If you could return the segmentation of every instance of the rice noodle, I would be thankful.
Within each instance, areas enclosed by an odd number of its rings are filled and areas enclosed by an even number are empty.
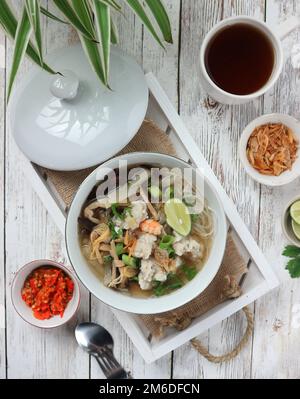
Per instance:
[[[192,234],[201,237],[199,238],[206,239],[211,238],[214,233],[214,229],[213,216],[212,217],[213,210],[210,208],[205,204],[204,203],[204,208],[202,212],[199,215],[197,219],[193,224],[192,230]]]

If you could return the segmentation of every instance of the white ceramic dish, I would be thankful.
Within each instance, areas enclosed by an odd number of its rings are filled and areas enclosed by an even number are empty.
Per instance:
[[[14,277],[11,288],[11,297],[13,305],[16,311],[25,321],[34,326],[47,329],[58,327],[68,322],[77,312],[80,302],[80,291],[78,282],[74,275],[64,266],[56,262],[49,260],[36,260],[27,264],[17,271]],[[24,285],[26,279],[32,271],[41,266],[52,266],[62,270],[71,278],[74,283],[74,291],[73,296],[66,308],[63,317],[55,316],[47,320],[39,320],[34,317],[31,309],[23,300],[21,296],[21,291]]]
[[[82,169],[97,165],[113,156],[129,143],[140,127],[144,119],[148,104],[148,89],[142,69],[133,58],[126,55],[119,49],[113,46],[111,53],[111,59],[110,78],[112,90],[105,88],[91,69],[80,45],[76,45],[54,51],[45,60],[57,71],[67,72],[69,77],[78,78],[79,86],[77,96],[76,91],[78,83],[70,86],[71,92],[64,96],[53,88],[53,79],[57,79],[57,75],[51,75],[36,67],[24,78],[19,88],[14,92],[10,102],[10,122],[13,135],[18,146],[28,159],[37,164],[50,169],[67,171]],[[65,98],[76,97],[70,100],[62,100],[60,95]]]
[[[97,182],[96,176],[102,168],[118,168],[120,158],[128,161],[128,167],[135,165],[150,165],[162,166],[171,168],[177,167],[181,169],[192,166],[174,157],[155,153],[131,153],[126,155],[112,159],[102,165],[90,174],[81,185],[78,190],[71,205],[67,218],[66,229],[66,242],[68,254],[71,262],[79,278],[86,287],[99,299],[105,303],[117,309],[132,313],[143,314],[151,314],[164,312],[178,307],[193,299],[203,291],[213,279],[219,269],[224,253],[226,241],[227,229],[226,217],[221,202],[217,193],[210,182],[206,178],[204,181],[204,195],[207,200],[210,207],[214,210],[216,230],[210,254],[204,267],[196,276],[193,280],[180,289],[170,294],[157,298],[137,298],[125,295],[112,289],[105,287],[101,281],[97,278],[81,252],[79,244],[77,219],[80,214],[83,204]]]
[[[206,89],[207,93],[220,103],[235,105],[249,102],[262,95],[272,87],[278,79],[282,70],[283,64],[283,53],[281,41],[283,39],[293,30],[299,26],[299,20],[296,16],[290,18],[279,26],[271,27],[267,24],[252,17],[241,15],[224,19],[212,27],[203,40],[200,52],[200,72],[202,85]],[[236,95],[225,91],[216,85],[210,77],[206,69],[205,62],[205,56],[206,50],[211,40],[216,33],[228,26],[241,23],[251,25],[265,34],[269,39],[273,47],[275,57],[273,71],[269,79],[264,86],[257,91],[247,95]]]
[[[282,47],[279,39],[275,33],[269,28],[267,24],[254,18],[246,16],[235,16],[222,20],[211,29],[204,38],[201,48],[200,55],[200,66],[201,80],[204,87],[208,93],[210,95],[216,100],[222,103],[234,105],[248,102],[260,96],[272,87],[277,80],[281,72],[283,64],[283,56]],[[218,32],[224,28],[236,24],[246,24],[254,27],[264,33],[268,38],[272,44],[274,52],[274,57],[275,57],[273,70],[269,79],[261,89],[249,95],[237,95],[225,91],[215,84],[208,74],[205,64],[205,56],[206,50],[211,40],[217,32]]]
[[[260,116],[247,125],[240,138],[239,145],[239,157],[248,175],[250,176],[259,183],[270,186],[281,186],[290,183],[300,176],[300,158],[299,153],[300,149],[298,149],[298,156],[292,167],[292,169],[284,172],[278,176],[272,176],[264,175],[255,170],[247,159],[246,150],[248,141],[251,134],[255,128],[261,125],[271,123],[281,123],[291,128],[300,144],[300,121],[286,114],[281,114],[275,113]]]
[[[282,223],[282,229],[285,236],[288,240],[296,246],[300,247],[300,241],[296,236],[293,231],[292,226],[292,220],[290,214],[290,208],[296,201],[300,200],[300,199],[299,195],[288,202],[284,208],[282,214],[281,225]]]

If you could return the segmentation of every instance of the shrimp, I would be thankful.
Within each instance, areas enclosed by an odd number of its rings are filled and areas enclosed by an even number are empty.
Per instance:
[[[161,234],[162,232],[162,228],[163,226],[158,222],[152,219],[147,219],[140,223],[140,230],[146,233],[152,234],[157,236]]]

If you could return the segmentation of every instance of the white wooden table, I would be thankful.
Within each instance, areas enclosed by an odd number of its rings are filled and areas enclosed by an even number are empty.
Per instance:
[[[164,0],[168,7],[173,27],[174,44],[164,52],[156,45],[131,12],[125,11],[126,18],[118,17],[121,47],[136,58],[146,70],[153,71],[172,101],[178,108],[183,120],[229,194],[236,204],[246,223],[271,263],[275,267],[283,269],[284,260],[280,255],[285,242],[280,228],[280,219],[283,203],[300,192],[299,181],[285,188],[271,189],[260,186],[247,177],[238,160],[237,143],[242,128],[251,120],[260,114],[280,111],[300,118],[300,71],[293,70],[289,57],[292,45],[300,40],[300,30],[293,32],[284,42],[286,61],[284,70],[278,83],[271,92],[253,103],[238,107],[223,106],[208,99],[199,86],[197,65],[200,44],[206,32],[221,19],[233,15],[248,14],[267,21],[273,27],[291,15],[300,15],[300,0]],[[74,337],[72,325],[52,331],[43,331],[29,326],[18,317],[12,307],[10,297],[10,285],[14,272],[25,263],[35,258],[49,258],[66,262],[63,238],[23,175],[22,170],[23,157],[16,146],[7,122],[4,95],[12,52],[11,43],[0,33],[0,260],[0,316],[6,310],[4,319],[0,329],[0,378],[103,378],[96,363],[77,347]],[[255,331],[252,341],[237,358],[226,364],[216,365],[209,363],[187,344],[154,364],[146,365],[108,308],[85,292],[80,309],[79,320],[91,320],[101,323],[111,331],[115,340],[115,353],[120,362],[138,378],[300,378],[300,349],[299,330],[292,327],[293,305],[300,303],[300,280],[288,280],[280,288],[253,304],[255,316]],[[242,314],[237,314],[200,337],[213,353],[222,353],[231,349],[240,339],[244,326]],[[43,29],[45,33],[47,51],[67,45],[77,39],[65,25],[43,18]],[[19,81],[31,65],[27,60],[19,75]],[[16,9],[20,9],[20,0],[13,0]],[[44,3],[50,10],[54,7],[49,0]]]

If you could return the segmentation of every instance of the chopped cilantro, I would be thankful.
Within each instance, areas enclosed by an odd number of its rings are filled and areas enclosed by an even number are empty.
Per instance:
[[[123,213],[119,213],[117,209],[118,207],[118,205],[119,204],[115,203],[111,205],[112,212],[114,216],[118,219],[124,220],[122,219],[124,219],[124,215]]]
[[[286,246],[282,254],[284,256],[290,258],[286,266],[286,270],[288,270],[291,277],[294,278],[299,278],[300,276],[300,248],[295,246],[290,245]]]
[[[292,258],[299,256],[300,256],[300,248],[292,245],[287,245],[284,250],[283,249],[282,255],[287,257]]]
[[[197,272],[197,271],[196,267],[192,266],[188,266],[184,264],[180,267],[183,272],[188,280],[190,281],[196,276]]]
[[[160,282],[156,281],[154,284],[154,288],[153,289],[155,296],[161,296],[166,294],[183,286],[183,284],[179,277],[175,274],[173,273],[169,273],[165,282]]]
[[[169,257],[174,257],[175,253],[175,251],[172,245],[174,243],[175,237],[174,237],[170,235],[167,235],[163,236],[160,242],[159,247],[160,249],[164,249],[167,250]]]
[[[295,259],[290,259],[288,263],[287,264],[286,268],[289,272],[291,277],[294,278],[299,278],[300,276],[300,258],[293,258]]]
[[[120,227],[117,231],[116,228],[116,227],[110,220],[109,224],[108,224],[110,229],[111,235],[112,240],[116,239],[122,236],[123,234],[123,232],[121,228]]]
[[[159,297],[165,294],[166,292],[166,287],[161,283],[160,283],[154,288],[154,292],[155,296]]]
[[[123,243],[117,243],[116,246],[116,252],[119,257],[123,252],[124,247]]]

